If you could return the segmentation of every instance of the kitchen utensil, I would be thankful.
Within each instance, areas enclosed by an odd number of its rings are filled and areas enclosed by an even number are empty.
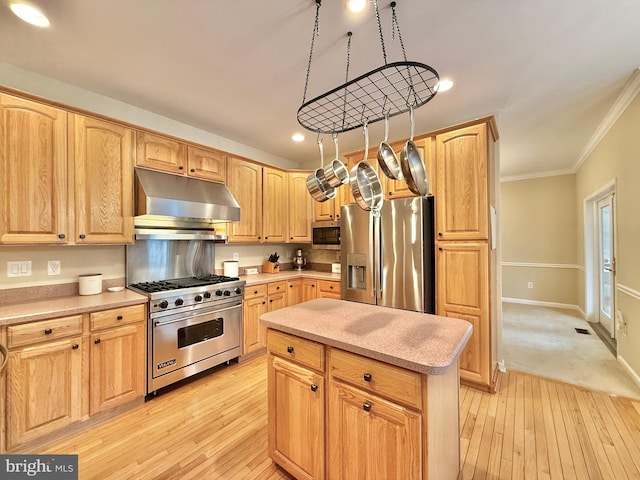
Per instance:
[[[296,268],[296,270],[301,271],[304,266],[306,266],[307,261],[306,260],[306,259],[302,257],[302,250],[298,248],[296,256],[294,256],[293,260],[293,264]]]
[[[331,187],[338,187],[349,182],[349,172],[347,168],[339,158],[338,151],[338,135],[333,133],[333,139],[335,147],[335,159],[330,162],[324,169],[324,176]]]
[[[364,159],[353,167],[350,174],[350,185],[352,193],[357,204],[364,210],[379,210],[382,204],[383,198],[382,187],[377,173],[367,160],[369,144],[367,123],[365,120],[363,130],[365,141]]]
[[[314,200],[319,202],[323,202],[334,198],[336,194],[335,188],[330,185],[327,181],[324,174],[323,165],[324,161],[323,154],[322,140],[318,139],[318,144],[320,152],[321,162],[321,167],[317,169],[308,176],[306,182],[308,190]]]
[[[391,179],[397,180],[402,179],[402,169],[396,154],[388,142],[389,124],[389,112],[386,112],[385,117],[385,133],[384,140],[380,143],[377,155],[378,163],[384,174]]]
[[[411,137],[406,143],[401,153],[400,160],[403,175],[408,188],[415,194],[421,196],[426,196],[429,190],[428,179],[423,160],[419,150],[413,142],[414,130],[414,120],[413,105],[410,109]]]

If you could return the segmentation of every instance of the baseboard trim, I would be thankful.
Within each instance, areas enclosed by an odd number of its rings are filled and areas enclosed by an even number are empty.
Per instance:
[[[581,314],[584,319],[585,314],[583,311],[578,305],[553,302],[540,301],[536,300],[523,299],[508,297],[502,297],[502,302],[507,303],[525,304],[530,305],[542,306],[558,308],[575,310]]]
[[[632,378],[635,383],[640,387],[640,375],[638,375],[624,359],[622,356],[618,355],[617,358],[618,361]]]
[[[500,263],[504,267],[517,267],[540,268],[546,268],[569,269],[575,269],[584,271],[584,267],[580,265],[574,264],[566,264],[544,263],[522,262],[512,262],[504,261]]]

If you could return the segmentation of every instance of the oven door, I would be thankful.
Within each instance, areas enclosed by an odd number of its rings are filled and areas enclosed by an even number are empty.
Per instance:
[[[189,312],[178,313],[151,320],[152,328],[149,368],[149,379],[148,392],[152,391],[216,365],[237,357],[241,354],[242,328],[242,304],[224,308],[214,307],[208,309],[204,308]]]

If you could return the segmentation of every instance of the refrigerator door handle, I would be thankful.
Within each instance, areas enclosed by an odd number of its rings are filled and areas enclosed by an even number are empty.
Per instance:
[[[382,299],[382,286],[381,281],[382,277],[381,272],[381,229],[380,225],[381,219],[379,210],[372,210],[371,215],[372,215],[373,233],[373,247],[372,258],[373,264],[372,275],[373,297],[377,299]],[[377,300],[376,303],[380,303]]]

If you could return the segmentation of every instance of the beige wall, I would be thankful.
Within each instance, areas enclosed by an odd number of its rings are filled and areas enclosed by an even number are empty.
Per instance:
[[[579,272],[577,264],[575,241],[577,233],[575,175],[554,176],[506,182],[501,182],[501,230],[502,252],[502,296],[506,298],[518,299],[526,301],[547,302],[571,306],[578,305],[577,281]],[[528,289],[528,282],[533,282],[533,289]]]
[[[616,255],[617,260],[616,284],[627,292],[616,291],[617,308],[621,309],[629,326],[627,336],[618,335],[618,354],[636,373],[640,374],[640,308],[640,143],[637,136],[640,131],[640,96],[636,96],[581,167],[576,174],[576,216],[578,220],[578,231],[582,232],[584,228],[584,201],[613,180],[616,184],[616,201],[615,206],[617,221]],[[584,265],[585,259],[584,236],[580,233],[577,237],[577,261]],[[584,289],[584,278],[580,287]],[[580,300],[586,304],[584,297]]]

